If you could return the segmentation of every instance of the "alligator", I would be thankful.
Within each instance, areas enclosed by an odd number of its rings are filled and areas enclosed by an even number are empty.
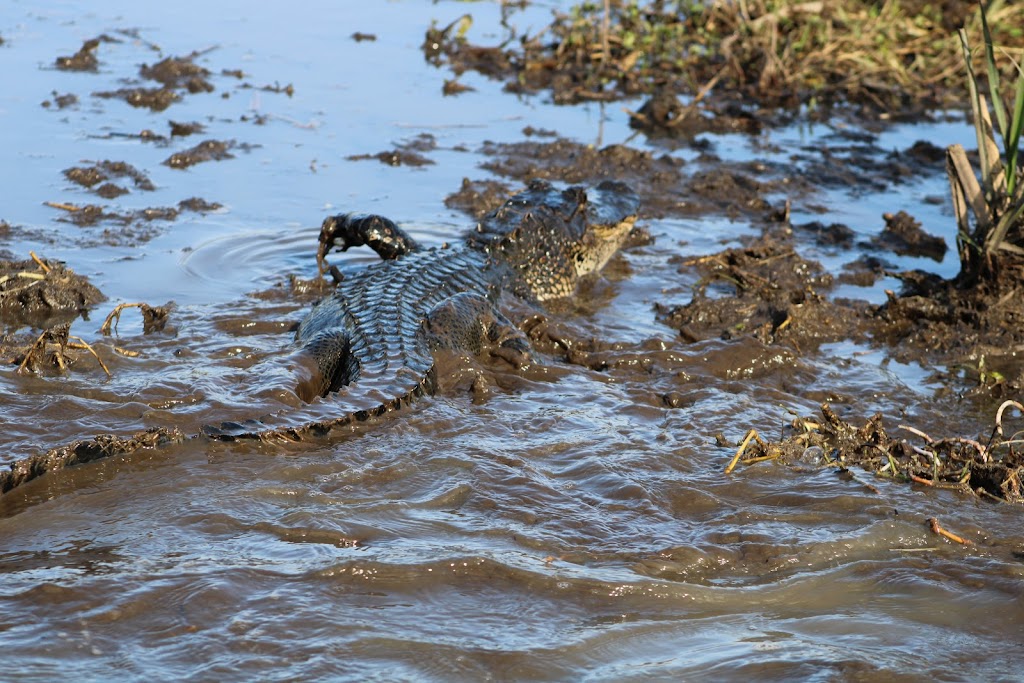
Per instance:
[[[484,349],[522,368],[532,361],[527,338],[498,310],[498,298],[505,292],[537,304],[573,295],[582,279],[597,273],[618,250],[633,228],[639,203],[637,195],[621,182],[605,181],[588,190],[576,185],[560,191],[545,181],[535,180],[497,209],[483,217],[461,246],[424,248],[390,219],[377,215],[339,215],[326,218],[320,231],[317,263],[323,275],[328,252],[362,246],[372,248],[382,259],[357,273],[341,277],[335,291],[315,305],[296,330],[298,349],[291,360],[297,376],[296,392],[308,407],[261,419],[204,426],[203,434],[217,440],[297,441],[401,408],[416,398],[436,390],[434,353],[443,350],[480,354]],[[336,393],[344,396],[345,411],[333,400],[322,399]]]
[[[290,363],[296,378],[295,392],[306,404],[257,420],[206,425],[198,436],[224,441],[247,439],[276,443],[296,442],[400,408],[419,396],[436,391],[434,353],[444,350],[479,353],[485,350],[521,367],[533,362],[527,338],[499,310],[499,297],[507,293],[538,305],[573,294],[582,280],[598,272],[622,245],[633,228],[639,203],[637,195],[622,183],[606,181],[589,190],[575,186],[560,191],[544,181],[536,181],[482,218],[461,246],[424,248],[392,221],[379,215],[337,215],[323,221],[316,260],[323,276],[328,252],[366,245],[376,252],[382,260],[345,277],[332,268],[338,283],[334,292],[316,304],[296,329],[297,348]],[[125,438],[103,435],[13,462],[9,471],[0,472],[0,495],[48,471],[186,439],[178,429],[156,428]]]

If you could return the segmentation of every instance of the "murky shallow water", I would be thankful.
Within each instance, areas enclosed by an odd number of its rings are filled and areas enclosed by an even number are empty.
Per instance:
[[[884,354],[842,343],[799,358],[779,349],[715,341],[683,346],[653,316],[654,300],[688,300],[690,284],[669,257],[709,253],[755,229],[715,216],[647,222],[657,242],[625,253],[584,313],[566,323],[578,334],[637,344],[656,336],[666,349],[637,352],[638,363],[602,373],[549,360],[548,369],[523,378],[451,358],[451,389],[379,424],[289,451],[195,441],[45,476],[0,500],[0,635],[7,671],[23,679],[141,679],[566,680],[690,679],[939,680],[1017,678],[1024,635],[1020,510],[917,489],[855,476],[761,464],[724,477],[731,450],[715,446],[716,433],[736,441],[751,425],[770,433],[829,397],[859,416],[879,410],[923,429],[978,431],[989,409],[935,397],[924,370],[885,362]],[[477,149],[484,140],[516,141],[526,124],[599,146],[632,136],[617,105],[552,108],[540,98],[519,100],[472,74],[462,78],[478,92],[443,99],[444,73],[426,67],[418,50],[426,25],[472,11],[479,37],[496,25],[497,7],[459,2],[276,5],[172,3],[146,8],[64,2],[44,11],[16,1],[0,13],[0,162],[6,191],[1,217],[17,228],[2,247],[22,257],[30,248],[88,275],[112,299],[72,332],[99,343],[115,377],[109,381],[84,358],[67,377],[36,378],[1,372],[3,452],[11,459],[104,431],[124,433],[170,424],[192,433],[203,423],[279,410],[273,367],[312,296],[294,296],[285,276],[312,277],[317,226],[328,210],[379,211],[403,223],[428,244],[453,239],[470,221],[442,204],[464,177],[486,178]],[[225,205],[223,210],[150,225],[145,238],[62,223],[45,202],[99,203],[60,174],[67,167],[104,159],[125,160],[147,173],[158,188],[112,201],[119,210],[172,205],[193,195]],[[140,63],[212,47],[201,59],[217,88],[153,113],[90,94],[120,87]],[[814,198],[862,235],[878,232],[881,213],[906,207],[932,232],[952,235],[947,211],[922,199],[946,193],[941,170],[932,176],[857,196],[838,190]],[[117,343],[143,353],[138,358],[117,357],[97,331],[101,317],[117,301],[176,302],[168,332],[146,336],[127,313]],[[771,133],[776,152],[734,135],[715,140],[719,156],[765,158],[828,139],[831,130],[794,128]],[[395,168],[346,156],[378,152],[422,133],[436,136],[435,166]],[[208,138],[238,141],[235,158],[180,171],[160,165],[170,154]],[[902,149],[918,138],[971,144],[970,130],[953,123],[892,129],[876,144]],[[99,74],[53,70],[53,60],[103,32],[124,41],[99,46]],[[166,136],[168,120],[202,122],[206,133],[160,145],[122,136],[148,128]],[[923,523],[933,515],[979,543],[968,550],[935,539]],[[474,402],[465,390],[466,375],[486,371],[495,387],[488,401]],[[808,245],[804,253],[836,270],[849,256]],[[79,103],[63,110],[39,106],[55,93],[76,93]],[[660,396],[681,393],[685,408],[666,410]],[[275,83],[295,85],[293,96],[258,89]],[[956,264],[939,264],[909,262],[949,275]],[[353,31],[377,34],[375,42],[354,42]],[[240,67],[243,80],[219,73]],[[138,40],[115,32],[138,28]]]

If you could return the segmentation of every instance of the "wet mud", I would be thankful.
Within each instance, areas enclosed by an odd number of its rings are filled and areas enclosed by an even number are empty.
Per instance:
[[[162,163],[174,169],[185,169],[196,164],[233,158],[229,150],[237,145],[232,141],[206,140],[186,150],[172,154]]]
[[[44,328],[76,318],[107,298],[84,277],[74,272],[63,263],[37,257],[29,260],[17,261],[0,261],[0,318],[7,329],[25,326]]]
[[[197,65],[193,61],[200,53],[194,53],[185,57],[168,57],[152,65],[142,64],[139,69],[139,75],[142,79],[159,82],[161,87],[140,86],[121,88],[116,90],[94,92],[95,96],[107,99],[119,99],[134,107],[145,108],[155,112],[161,112],[182,99],[185,94],[209,93],[214,91],[215,87],[208,78],[211,74],[209,70]]]
[[[68,56],[58,56],[54,62],[57,69],[69,71],[80,71],[97,72],[99,61],[96,53],[101,43],[119,42],[119,40],[104,34],[98,37],[86,40],[75,54]]]
[[[426,133],[398,144],[395,149],[382,151],[374,154],[365,154],[351,155],[345,158],[351,161],[376,160],[388,166],[402,166],[421,167],[435,164],[436,163],[425,154],[437,149],[437,142],[433,135]]]
[[[880,232],[863,242],[846,225],[817,222],[792,225],[789,220],[789,200],[811,204],[816,192],[843,186],[855,194],[868,188],[891,187],[932,169],[944,159],[943,151],[922,140],[901,151],[884,152],[868,137],[814,150],[805,149],[790,156],[791,165],[758,166],[747,162],[732,165],[707,155],[692,164],[681,164],[678,159],[618,146],[597,149],[560,139],[553,142],[488,143],[481,151],[491,159],[482,166],[497,175],[521,182],[534,176],[574,183],[620,178],[640,189],[645,217],[721,214],[746,217],[762,224],[761,234],[744,247],[678,260],[678,270],[693,281],[691,301],[682,305],[655,302],[657,318],[677,332],[681,343],[692,344],[713,340],[741,342],[751,338],[768,347],[783,347],[795,356],[815,353],[822,345],[845,340],[876,346],[901,362],[939,368],[935,376],[954,383],[953,390],[997,398],[1017,396],[1024,386],[1024,365],[1017,359],[1024,344],[1021,293],[1013,276],[1001,279],[1005,286],[990,290],[983,287],[964,288],[923,271],[900,271],[885,261],[885,252],[941,261],[949,248],[943,239],[926,233],[919,222],[906,212],[884,213]],[[465,179],[460,190],[446,197],[446,205],[471,213],[490,209],[499,204],[508,185],[494,181]],[[961,486],[964,492],[982,488],[985,494],[1018,503],[1015,485],[1017,449],[1010,443],[1005,464],[979,463],[991,485]],[[904,283],[882,305],[831,296],[837,282],[870,285],[885,275]],[[851,253],[843,272],[832,275],[816,262],[800,256],[801,242],[809,237],[818,245]],[[607,368],[620,364],[605,347],[600,360],[581,361],[583,346],[570,345],[574,352],[564,357],[592,368]],[[661,396],[667,406],[686,401],[671,390]],[[942,456],[962,473],[964,457]],[[901,448],[912,449],[905,440],[890,439]],[[788,197],[784,205],[775,198]]]

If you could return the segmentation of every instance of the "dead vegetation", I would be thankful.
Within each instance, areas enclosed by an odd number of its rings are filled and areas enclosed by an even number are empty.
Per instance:
[[[104,300],[105,296],[85,278],[75,273],[60,262],[41,258],[30,252],[31,259],[23,261],[0,261],[0,318],[7,326],[32,325],[41,328],[48,327],[52,321],[62,322],[78,316],[94,305]]]
[[[726,470],[727,475],[739,464],[747,465],[767,461],[830,467],[844,470],[856,466],[881,478],[952,490],[1006,503],[1024,503],[1024,489],[1021,478],[1024,473],[1024,430],[1006,436],[1003,426],[1004,415],[1011,406],[1024,414],[1024,406],[1013,400],[1000,404],[989,436],[976,438],[954,437],[935,438],[915,428],[903,425],[898,427],[913,437],[913,441],[891,436],[884,427],[882,415],[876,414],[859,427],[839,418],[828,404],[821,405],[822,419],[808,417],[795,419],[789,427],[790,435],[776,442],[764,441],[754,429],[749,431]]]
[[[508,90],[522,92],[551,91],[555,103],[618,99],[624,96],[663,91],[700,97],[713,90],[718,96],[769,106],[786,106],[843,103],[862,105],[884,116],[923,111],[925,107],[961,105],[961,54],[952,33],[965,23],[968,34],[979,43],[983,31],[973,3],[951,0],[940,4],[909,0],[763,0],[695,2],[688,0],[613,0],[575,4],[568,12],[556,11],[550,24],[529,35],[512,35],[495,47],[473,46],[465,37],[472,20],[465,16],[444,27],[431,27],[423,47],[430,62],[448,65],[457,75],[469,69],[506,81]],[[1019,27],[1024,23],[1024,7],[1020,3],[992,2],[987,16],[996,42],[1019,55],[1024,43]]]
[[[168,320],[170,305],[154,307],[142,302],[138,303],[120,303],[108,315],[100,329],[101,334],[108,335],[117,334],[117,326],[120,321],[121,312],[129,308],[138,308],[142,314],[144,335],[163,330]]]

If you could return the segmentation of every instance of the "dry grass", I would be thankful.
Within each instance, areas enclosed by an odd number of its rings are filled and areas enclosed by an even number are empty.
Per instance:
[[[981,44],[982,32],[976,4],[957,0],[934,3],[921,0],[811,0],[675,0],[604,0],[580,3],[565,13],[556,13],[551,24],[531,35],[508,38],[502,46],[490,48],[468,45],[457,21],[446,29],[428,32],[428,57],[448,62],[458,73],[469,68],[510,80],[510,89],[522,91],[551,90],[557,103],[613,98],[665,89],[694,96],[712,82],[715,94],[773,106],[813,105],[840,102],[867,104],[881,112],[909,106],[967,105],[962,89],[964,66],[953,17],[967,17],[967,33],[975,44]],[[988,15],[994,41],[1019,62],[1024,48],[1024,3],[992,2]]]

